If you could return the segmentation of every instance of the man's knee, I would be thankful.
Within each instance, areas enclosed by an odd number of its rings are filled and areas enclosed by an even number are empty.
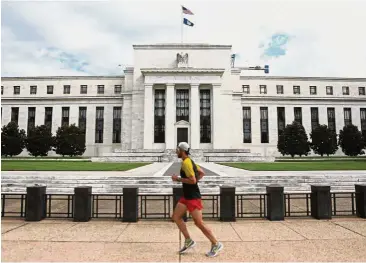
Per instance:
[[[194,221],[195,225],[199,228],[200,228],[200,229],[204,227],[204,225],[203,220],[199,219],[195,220]]]
[[[181,220],[181,217],[179,215],[173,214],[171,218],[174,222],[177,222]]]

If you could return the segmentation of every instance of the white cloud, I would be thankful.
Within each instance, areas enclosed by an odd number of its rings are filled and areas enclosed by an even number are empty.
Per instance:
[[[335,76],[366,77],[366,35],[364,31],[364,11],[366,7],[365,1],[220,1],[158,1],[133,1],[67,2],[3,2],[2,14],[10,9],[17,21],[4,17],[2,25],[2,75],[75,75],[86,74],[71,67],[84,62],[89,63],[84,68],[87,74],[101,75],[118,73],[117,64],[133,65],[132,44],[170,42],[180,42],[180,3],[196,13],[188,18],[196,24],[193,28],[184,27],[184,37],[186,42],[198,43],[233,44],[233,53],[239,53],[238,63],[245,65],[259,65],[270,64],[271,74],[278,75]],[[262,57],[263,49],[258,47],[260,43],[267,42],[275,33],[282,33],[292,36],[286,47],[286,55],[270,59]],[[61,63],[57,56],[63,52],[81,61],[77,63]],[[32,32],[39,37],[27,40],[19,28],[27,25],[27,37]],[[49,53],[49,48],[55,48],[58,52]]]

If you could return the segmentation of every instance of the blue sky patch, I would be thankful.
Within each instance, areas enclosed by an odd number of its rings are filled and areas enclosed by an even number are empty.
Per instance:
[[[272,35],[268,42],[269,43],[261,43],[258,47],[264,49],[263,52],[262,56],[269,57],[275,57],[275,58],[286,55],[287,48],[286,46],[290,40],[290,36],[286,34],[282,33],[279,33]]]

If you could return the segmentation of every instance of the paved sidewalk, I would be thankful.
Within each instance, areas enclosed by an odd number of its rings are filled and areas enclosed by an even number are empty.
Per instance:
[[[189,228],[192,236],[198,243],[197,247],[181,257],[176,253],[182,242],[179,237],[179,232],[173,223],[160,221],[142,221],[138,223],[124,223],[117,221],[100,221],[93,220],[87,223],[76,223],[65,220],[46,220],[35,223],[29,223],[22,220],[2,219],[2,261],[45,261],[49,262],[62,261],[104,261],[150,261],[181,262],[194,261],[218,261],[222,262],[233,261],[357,261],[366,261],[366,220],[355,218],[342,218],[329,221],[320,221],[313,219],[293,219],[280,222],[271,222],[264,220],[243,220],[233,223],[222,223],[208,220],[208,224],[226,247],[217,258],[207,259],[204,254],[211,246],[197,228],[190,221]]]

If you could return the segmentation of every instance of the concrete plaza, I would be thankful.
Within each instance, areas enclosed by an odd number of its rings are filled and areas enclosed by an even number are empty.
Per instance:
[[[186,254],[179,257],[177,251],[182,244],[179,236],[179,232],[173,223],[164,221],[143,221],[136,223],[124,223],[117,221],[101,221],[95,220],[85,223],[76,223],[66,220],[46,220],[39,222],[31,223],[16,219],[2,219],[2,262],[27,261],[31,262],[80,261],[104,262],[111,261],[163,261],[167,262],[212,261],[226,262],[231,261],[359,261],[366,261],[366,220],[355,218],[337,218],[329,221],[320,221],[313,219],[293,219],[280,222],[271,222],[264,220],[243,220],[233,223],[207,222],[225,247],[221,254],[215,258],[206,258],[205,253],[210,246],[206,239],[192,223],[188,223],[192,237],[197,241],[198,245]]]

